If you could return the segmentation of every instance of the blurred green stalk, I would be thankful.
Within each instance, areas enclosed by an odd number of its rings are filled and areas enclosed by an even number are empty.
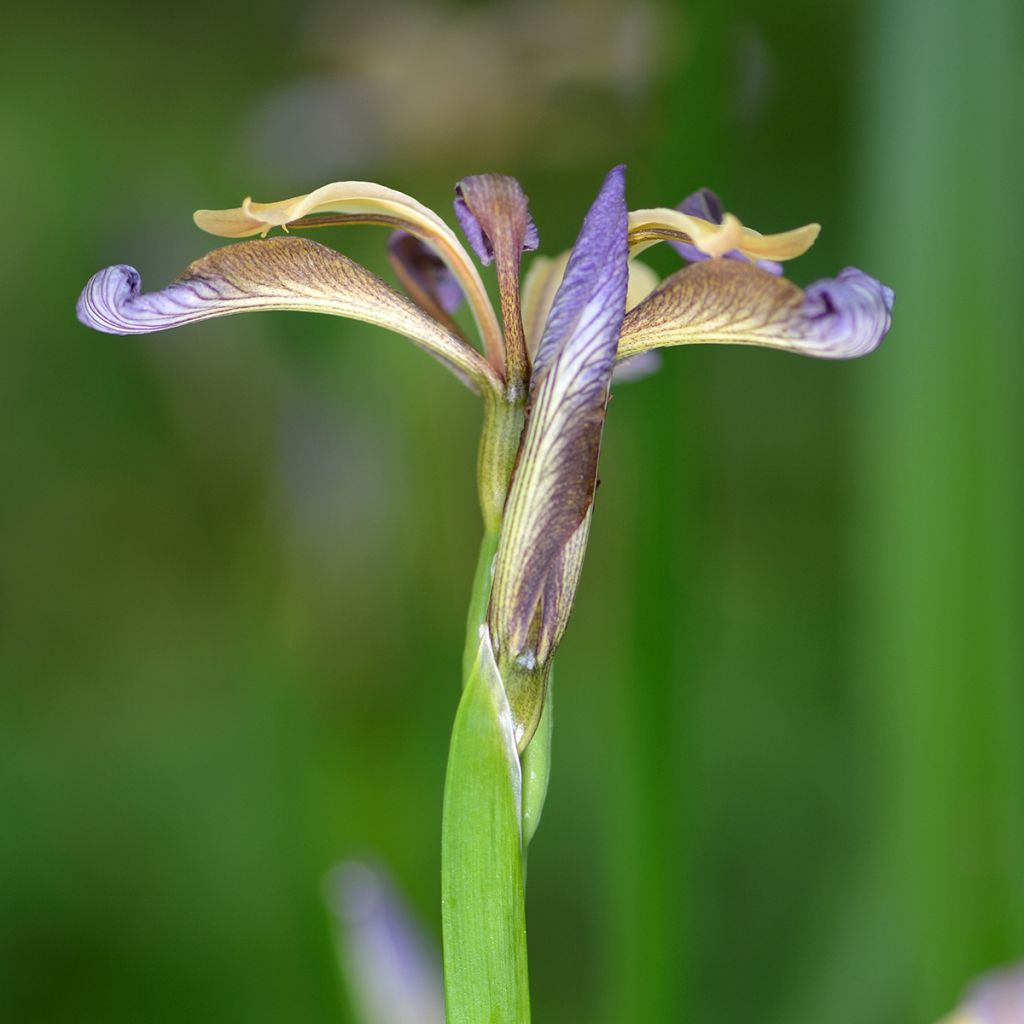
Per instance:
[[[885,349],[874,359],[860,398],[863,508],[858,555],[861,589],[854,647],[878,732],[876,770],[877,810],[861,892],[851,903],[825,985],[801,1019],[834,1021],[934,1020],[950,1009],[967,979],[1024,948],[1024,772],[1021,743],[1023,662],[1018,619],[1022,608],[1022,436],[1019,244],[1015,236],[1024,218],[1019,176],[1024,154],[1024,25],[1018,0],[963,5],[914,0],[874,0],[865,45],[861,192],[863,263],[896,288],[898,325]]]

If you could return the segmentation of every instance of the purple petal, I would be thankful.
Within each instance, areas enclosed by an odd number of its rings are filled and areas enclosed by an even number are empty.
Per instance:
[[[715,224],[721,224],[724,217],[724,206],[716,193],[706,187],[702,187],[683,200],[676,208],[682,213],[703,219]],[[698,262],[712,258],[691,244],[670,240],[670,245],[688,262]],[[781,275],[783,269],[780,263],[767,259],[755,261],[757,266],[774,275]],[[722,257],[745,262],[751,262],[748,257],[738,250],[732,250]]]
[[[340,932],[339,953],[351,996],[364,1024],[396,1024],[406,1022],[421,1024],[444,1024],[444,1005],[439,958],[407,913],[393,887],[383,872],[362,863],[346,862],[335,867],[328,878],[327,901],[338,922]]]
[[[426,312],[445,323],[451,329],[453,325],[449,316],[459,308],[465,296],[456,277],[444,262],[432,249],[419,239],[405,231],[399,229],[390,235],[388,245],[388,255],[394,269],[406,291]]]
[[[529,214],[527,197],[516,179],[505,175],[483,174],[466,177],[456,185],[455,211],[463,231],[479,259],[486,266],[494,260],[496,248],[506,237],[513,242],[517,257],[524,251],[537,250],[540,239],[535,225]]]
[[[959,1015],[954,1018],[967,1024],[1020,1024],[1024,1019],[1024,968],[1019,964],[985,975],[971,987],[959,1008]]]
[[[583,224],[555,299],[537,353],[531,385],[531,410],[507,504],[501,542],[497,556],[490,617],[491,630],[502,664],[543,665],[557,646],[573,602],[586,533],[580,529],[590,513],[597,481],[597,467],[610,379],[624,313],[628,278],[627,214],[624,193],[624,167],[611,170]]]
[[[890,329],[895,295],[893,290],[857,268],[847,266],[833,279],[822,279],[805,288],[805,300],[802,313],[807,339],[815,339],[823,349],[813,354],[834,358],[849,358],[867,354],[877,348]]]
[[[613,383],[628,383],[643,379],[659,371],[662,365],[661,354],[653,349],[622,360],[615,365],[612,378]]]
[[[590,380],[599,388],[608,382],[602,379],[614,359],[616,338],[624,313],[625,295],[628,284],[627,220],[624,211],[625,168],[621,165],[610,171],[585,219],[548,317],[534,363],[533,390],[547,368],[558,358],[590,356]]]
[[[702,187],[678,204],[677,209],[690,216],[698,217],[716,224],[721,224],[724,216],[724,208],[718,195],[707,187]]]

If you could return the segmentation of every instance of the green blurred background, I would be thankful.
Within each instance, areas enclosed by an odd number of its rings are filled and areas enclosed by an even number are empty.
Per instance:
[[[926,1023],[950,1008],[969,975],[1024,954],[1024,817],[1022,347],[1019,312],[1024,38],[1017,0],[907,0],[651,3],[573,2],[198,4],[23,6],[6,18],[0,63],[3,215],[0,415],[0,1019],[13,1022],[354,1021],[337,969],[321,880],[337,859],[367,856],[386,865],[428,933],[438,935],[440,801],[449,728],[456,703],[464,612],[479,534],[473,469],[480,414],[475,400],[421,353],[371,327],[294,313],[227,319],[161,336],[121,340],[89,333],[72,318],[77,291],[98,267],[129,261],[157,288],[212,246],[190,223],[191,210],[294,195],[334,179],[368,178],[406,190],[449,217],[452,182],[466,173],[500,169],[523,179],[546,252],[566,248],[606,168],[627,161],[631,206],[671,204],[706,183],[749,223],[768,232],[820,220],[822,239],[790,272],[802,284],[855,263],[897,289],[896,325],[881,351],[860,363],[826,364],[759,350],[671,350],[658,376],[617,388],[606,434],[598,510],[576,612],[559,657],[554,778],[543,825],[531,851],[529,909],[535,1016],[540,1021]],[[387,275],[382,233],[355,230],[317,236]]]

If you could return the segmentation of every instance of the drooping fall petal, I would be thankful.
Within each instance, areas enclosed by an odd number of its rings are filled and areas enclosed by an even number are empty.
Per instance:
[[[313,227],[340,224],[371,223],[406,231],[430,246],[452,271],[465,293],[492,364],[500,371],[502,360],[501,331],[478,271],[456,235],[436,213],[406,194],[372,182],[348,181],[328,184],[306,195],[274,203],[258,203],[246,198],[241,207],[228,210],[199,210],[194,213],[195,223],[203,230],[222,237],[235,238],[264,235],[275,226]]]
[[[86,325],[110,334],[139,334],[165,330],[210,318],[258,310],[296,310],[327,313],[380,325],[407,337],[439,359],[471,387],[484,393],[498,389],[499,379],[483,357],[368,270],[335,251],[305,238],[282,237],[268,240],[246,242],[218,249],[191,264],[182,276],[163,290],[142,294],[140,274],[130,266],[111,266],[93,276],[84,288],[77,305],[78,319]]]
[[[717,259],[690,265],[675,274],[624,319],[618,353],[620,360],[663,346],[704,343],[764,346],[821,358],[838,359],[864,355],[876,348],[889,329],[894,296],[892,290],[856,268],[846,268],[834,278],[817,281],[804,290],[749,263]]]
[[[534,361],[529,417],[507,503],[505,521],[496,558],[489,625],[509,695],[521,749],[532,735],[542,707],[546,665],[560,640],[575,593],[597,479],[597,467],[610,379],[625,306],[628,279],[623,167],[610,172],[586,218],[551,309]]]
[[[481,262],[487,265],[494,261],[496,266],[505,338],[505,355],[508,377],[512,384],[525,386],[528,375],[528,363],[520,305],[520,264],[522,253],[527,250],[535,250],[539,244],[537,230],[530,216],[527,199],[518,181],[510,176],[495,174],[481,174],[462,179],[456,186],[455,211],[466,236]]]

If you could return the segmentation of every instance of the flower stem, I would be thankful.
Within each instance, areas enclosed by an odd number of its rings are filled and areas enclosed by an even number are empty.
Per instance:
[[[447,1024],[528,1024],[530,1017],[526,940],[522,811],[522,773],[512,729],[511,713],[485,627],[479,631],[480,642],[457,711],[450,748],[445,788],[442,833],[442,916]]]
[[[463,659],[463,687],[467,684],[477,659],[480,629],[486,619],[491,590],[494,558],[497,548],[500,535],[498,531],[488,531],[483,537],[474,576],[466,627],[466,638]]]

